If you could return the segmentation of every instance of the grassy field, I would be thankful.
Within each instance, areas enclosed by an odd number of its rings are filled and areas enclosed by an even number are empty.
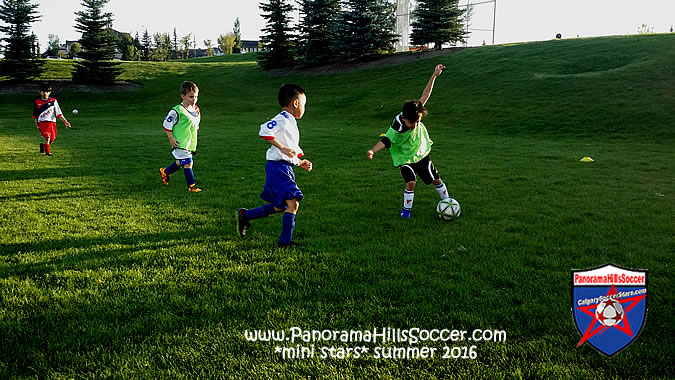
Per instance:
[[[475,48],[408,64],[327,76],[269,76],[248,60],[195,63],[124,63],[124,78],[144,84],[142,90],[111,93],[55,92],[64,110],[79,109],[79,115],[65,114],[74,126],[69,131],[60,124],[52,158],[38,154],[39,136],[29,115],[35,94],[0,95],[0,203],[0,377],[180,377],[267,378],[278,377],[385,378],[668,378],[675,374],[673,304],[666,292],[673,288],[675,190],[675,34],[569,40]],[[297,250],[280,250],[275,247],[281,227],[280,215],[254,221],[247,239],[238,238],[235,210],[260,206],[267,144],[257,137],[259,125],[279,112],[275,94],[281,83],[298,82],[308,91],[307,113],[300,122],[301,144],[315,168],[311,173],[295,170],[305,197],[298,212],[295,239],[303,245]],[[649,270],[649,307],[646,324],[638,340],[609,360],[580,341],[571,312],[570,271],[609,263]],[[463,206],[462,216],[454,222],[440,222],[433,211],[439,198],[432,187],[418,186],[411,220],[400,220],[403,182],[385,150],[368,162],[365,152],[378,140],[406,99],[419,97],[437,62],[448,67],[437,81],[425,122],[435,145],[431,155],[451,193]],[[439,350],[433,359],[374,359],[372,350],[381,344],[329,342],[250,342],[245,337],[245,330],[288,330],[295,326],[310,330],[371,330],[375,327],[506,331],[506,342],[420,343]],[[163,188],[157,171],[172,161],[161,123],[168,109],[179,102],[178,87],[183,80],[194,80],[201,88],[199,103],[203,113],[195,175],[203,193],[188,194],[180,172]],[[319,359],[320,347],[370,347],[371,354],[341,359]],[[284,360],[274,347],[312,346],[317,350],[314,358]],[[474,344],[476,359],[442,359],[443,346],[468,351]],[[50,62],[53,79],[67,77],[68,62]],[[589,155],[595,163],[578,162]]]

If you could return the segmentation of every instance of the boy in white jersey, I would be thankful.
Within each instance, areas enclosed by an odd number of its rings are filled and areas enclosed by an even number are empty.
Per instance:
[[[52,90],[50,83],[42,82],[39,87],[40,98],[34,101],[33,114],[33,118],[35,122],[35,126],[45,141],[40,144],[40,153],[44,153],[48,156],[52,156],[50,149],[51,144],[53,143],[57,135],[56,120],[58,117],[68,129],[72,125],[67,121],[62,112],[56,99],[50,97]]]
[[[196,105],[198,98],[199,89],[195,83],[186,80],[181,86],[181,94],[182,102],[170,110],[163,123],[164,128],[170,143],[175,161],[168,167],[159,169],[163,185],[168,185],[171,174],[183,167],[188,192],[201,192],[200,188],[196,187],[193,170],[193,156],[196,152],[197,148],[197,135],[201,116],[199,107]]]
[[[399,167],[403,178],[406,183],[404,194],[404,202],[400,214],[402,218],[409,219],[413,202],[417,175],[428,185],[433,183],[441,199],[449,198],[447,189],[429,156],[433,142],[429,138],[427,130],[421,120],[426,111],[425,105],[431,95],[436,78],[440,76],[445,66],[438,63],[419,100],[410,100],[404,104],[402,112],[397,115],[383,138],[367,152],[368,159],[372,160],[374,154],[384,148],[389,149],[394,165]]]
[[[312,163],[308,160],[302,158],[304,154],[299,145],[299,131],[297,125],[297,119],[301,119],[305,112],[306,96],[305,91],[299,86],[295,84],[285,84],[280,89],[278,95],[279,104],[284,108],[277,116],[260,126],[259,136],[268,141],[271,145],[266,154],[267,163],[265,168],[266,174],[266,182],[260,197],[268,203],[260,207],[249,210],[242,208],[237,211],[239,233],[242,238],[250,226],[250,221],[284,211],[282,230],[278,244],[282,248],[291,247],[297,245],[292,239],[293,232],[295,225],[295,218],[303,193],[296,184],[293,166],[298,166],[308,171],[312,170]]]

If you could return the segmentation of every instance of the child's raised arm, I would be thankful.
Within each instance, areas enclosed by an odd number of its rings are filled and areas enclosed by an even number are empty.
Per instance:
[[[435,70],[428,82],[419,100],[422,105],[425,105],[431,95],[436,78],[441,75],[442,71],[446,67],[441,64],[435,66]]]

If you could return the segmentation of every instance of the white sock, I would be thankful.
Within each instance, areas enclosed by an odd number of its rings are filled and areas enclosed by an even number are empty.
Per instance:
[[[414,192],[412,191],[404,190],[404,194],[403,198],[404,198],[403,208],[406,209],[411,209],[413,204],[414,196]]]
[[[441,200],[444,199],[449,198],[449,197],[446,186],[445,185],[442,181],[440,184],[435,186],[435,188],[439,195]]]

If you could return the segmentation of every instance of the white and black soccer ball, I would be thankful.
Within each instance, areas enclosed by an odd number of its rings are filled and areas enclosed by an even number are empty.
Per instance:
[[[460,216],[461,212],[460,205],[458,201],[452,198],[446,198],[441,200],[438,204],[436,209],[438,217],[443,220],[452,220]]]
[[[622,306],[618,301],[612,299],[608,299],[603,301],[596,307],[595,314],[598,321],[601,324],[609,327],[617,325],[623,320],[624,310]]]

